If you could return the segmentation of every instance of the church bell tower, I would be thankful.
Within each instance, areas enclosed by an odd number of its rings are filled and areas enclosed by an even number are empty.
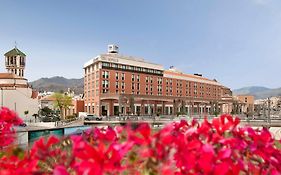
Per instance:
[[[6,69],[8,73],[13,73],[20,77],[24,77],[24,72],[26,60],[26,55],[22,52],[16,47],[15,48],[4,54],[5,58],[5,63]]]

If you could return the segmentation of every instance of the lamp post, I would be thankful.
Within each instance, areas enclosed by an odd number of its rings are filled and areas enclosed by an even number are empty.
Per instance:
[[[1,87],[1,107],[3,107],[3,102],[4,104],[3,99],[4,96],[3,95],[4,90],[3,92],[3,87]]]
[[[268,119],[267,117],[268,121],[267,121],[269,125],[271,123],[270,112],[270,99],[269,97],[267,101],[268,105]]]

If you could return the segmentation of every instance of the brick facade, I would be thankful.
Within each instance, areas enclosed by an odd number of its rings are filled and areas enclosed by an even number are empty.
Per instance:
[[[179,113],[194,114],[211,113],[218,111],[222,112],[223,96],[233,96],[230,89],[222,85],[215,80],[210,80],[199,75],[195,75],[185,74],[174,69],[164,70],[162,66],[157,64],[149,63],[143,60],[130,57],[123,56],[116,53],[101,54],[84,65],[84,75],[85,111],[89,113],[93,113],[97,115],[106,115],[110,116],[117,115],[126,115],[130,114],[139,115],[167,114],[175,114]]]

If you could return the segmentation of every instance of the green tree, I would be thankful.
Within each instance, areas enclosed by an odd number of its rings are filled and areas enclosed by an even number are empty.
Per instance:
[[[65,118],[65,114],[64,111],[70,107],[71,105],[72,107],[72,98],[69,96],[65,94],[61,93],[55,93],[51,96],[55,99],[54,103],[54,107],[59,109],[60,111],[61,119],[64,119]]]
[[[53,110],[47,107],[45,107],[40,110],[40,115],[45,116],[51,115],[53,112]]]

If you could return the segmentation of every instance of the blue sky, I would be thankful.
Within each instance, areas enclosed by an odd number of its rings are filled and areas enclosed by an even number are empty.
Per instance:
[[[32,0],[2,0],[0,4],[0,52],[3,58],[0,64],[1,72],[5,71],[3,54],[14,47],[14,42],[17,41],[18,47],[27,54],[26,77],[31,81],[42,77],[61,76],[69,78],[79,78],[83,76],[83,64],[91,58],[106,51],[108,44],[115,43],[119,45],[121,54],[141,57],[152,62],[163,64],[167,68],[172,65],[187,73],[200,73],[209,78],[215,78],[223,84],[233,89],[253,85],[260,85],[272,88],[281,87],[280,75],[281,74],[281,0],[179,0],[175,1],[167,0],[143,0],[139,1],[129,0],[104,0],[100,1],[88,0],[50,0],[46,1]]]

